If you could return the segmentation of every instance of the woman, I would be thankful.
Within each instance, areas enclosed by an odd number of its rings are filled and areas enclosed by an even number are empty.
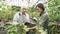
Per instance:
[[[44,31],[47,31],[48,29],[48,21],[49,19],[48,14],[45,10],[44,5],[42,3],[38,3],[40,4],[37,4],[36,8],[39,14],[40,14],[39,17],[39,22],[40,26],[42,26]]]

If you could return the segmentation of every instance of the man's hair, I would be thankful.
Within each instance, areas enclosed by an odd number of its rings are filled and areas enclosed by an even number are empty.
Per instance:
[[[41,3],[39,3],[39,5],[38,3],[36,7],[38,7],[42,9],[44,12],[45,9],[43,4]]]

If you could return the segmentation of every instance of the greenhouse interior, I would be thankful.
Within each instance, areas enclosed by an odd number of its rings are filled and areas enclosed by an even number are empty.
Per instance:
[[[0,0],[0,34],[60,34],[60,0]]]

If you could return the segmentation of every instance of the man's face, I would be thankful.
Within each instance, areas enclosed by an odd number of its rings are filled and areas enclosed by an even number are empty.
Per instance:
[[[24,14],[27,10],[27,8],[25,7],[21,7],[22,14],[23,12]]]
[[[38,13],[42,13],[43,10],[41,8],[37,7],[37,9]]]

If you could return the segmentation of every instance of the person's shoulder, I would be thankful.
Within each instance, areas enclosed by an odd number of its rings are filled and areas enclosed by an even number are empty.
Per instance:
[[[21,12],[17,12],[16,14],[20,13]]]
[[[26,16],[29,17],[29,15],[30,14],[26,13]]]
[[[26,15],[29,15],[27,12]]]
[[[43,16],[48,16],[48,13],[46,12],[44,12]]]
[[[18,17],[20,12],[17,12],[17,14],[16,12],[14,16],[16,16],[17,15]]]
[[[48,12],[45,12],[44,15],[48,15]]]

